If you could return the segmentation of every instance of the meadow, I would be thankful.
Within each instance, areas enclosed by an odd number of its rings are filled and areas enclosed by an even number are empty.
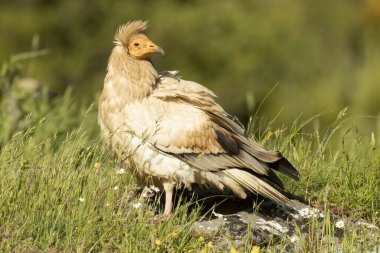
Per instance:
[[[44,52],[37,51],[32,53],[16,55],[2,65],[0,87],[0,103],[2,111],[0,118],[0,252],[223,252],[213,244],[215,238],[205,238],[193,235],[191,225],[200,218],[202,205],[192,200],[183,202],[175,207],[175,215],[167,222],[155,224],[153,220],[160,199],[148,204],[138,192],[134,178],[122,164],[109,153],[100,140],[97,122],[96,97],[92,98],[95,103],[89,106],[78,103],[69,88],[63,95],[52,95],[45,89],[26,90],[18,84],[27,77],[22,73],[26,60]],[[310,118],[296,117],[291,125],[280,127],[273,127],[270,121],[261,120],[260,110],[252,117],[247,129],[250,137],[271,149],[279,150],[294,163],[301,175],[301,181],[295,182],[284,178],[285,188],[305,202],[348,219],[359,219],[380,226],[380,146],[376,131],[361,132],[347,109],[343,109],[325,128],[310,130],[319,115]],[[328,237],[336,224],[330,223],[328,214],[324,221],[324,230],[312,232],[309,238],[303,238],[300,252],[333,252],[337,249],[329,243]],[[380,235],[376,234],[364,239],[356,230],[344,230],[343,243],[343,252],[354,252],[370,250],[368,240],[374,242],[380,240]],[[264,252],[279,252],[289,243],[285,239],[279,243],[259,246]],[[257,252],[258,248],[248,242],[243,248],[231,248],[230,252]],[[191,213],[186,212],[190,205],[196,206]],[[216,235],[229,241],[229,235]]]

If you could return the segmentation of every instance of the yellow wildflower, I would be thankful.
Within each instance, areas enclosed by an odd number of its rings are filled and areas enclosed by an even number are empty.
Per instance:
[[[202,236],[201,236],[196,240],[199,242],[203,242],[204,241],[204,237]]]
[[[163,245],[162,244],[163,242],[161,240],[157,239],[156,238],[155,243],[157,246]]]
[[[212,247],[213,249],[213,246],[212,241],[210,241],[207,243],[207,247],[211,249]]]
[[[232,245],[231,248],[230,253],[238,253],[238,252]]]
[[[260,253],[260,247],[256,245],[252,247],[251,252],[252,253]]]
[[[94,164],[94,168],[97,169],[99,169],[101,165],[100,163],[96,162]]]
[[[174,239],[178,234],[176,231],[173,231],[171,234]]]

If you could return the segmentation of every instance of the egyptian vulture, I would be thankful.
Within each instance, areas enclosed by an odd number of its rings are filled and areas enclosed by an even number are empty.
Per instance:
[[[102,138],[115,154],[125,160],[130,162],[129,166],[141,183],[148,180],[165,191],[165,208],[161,218],[167,218],[171,215],[174,186],[182,186],[190,189],[195,184],[218,189],[223,192],[229,191],[241,198],[246,198],[248,192],[258,193],[264,197],[289,206],[290,200],[282,193],[283,185],[273,170],[276,170],[294,179],[299,180],[299,174],[296,170],[280,152],[267,150],[246,136],[242,126],[216,103],[214,93],[200,84],[182,79],[176,72],[158,72],[151,63],[150,56],[155,53],[165,54],[163,50],[149,39],[145,33],[148,27],[147,21],[136,20],[120,26],[114,36],[114,47],[109,59],[103,90],[100,96],[98,122],[100,126]]]

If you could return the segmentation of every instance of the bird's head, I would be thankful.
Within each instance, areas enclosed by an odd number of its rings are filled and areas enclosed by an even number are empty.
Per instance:
[[[131,57],[137,59],[141,60],[145,59],[151,55],[155,53],[159,53],[164,55],[163,49],[151,41],[144,33],[148,27],[148,21],[135,20],[137,21],[132,21],[120,26],[117,31],[115,35],[115,44],[122,47]]]

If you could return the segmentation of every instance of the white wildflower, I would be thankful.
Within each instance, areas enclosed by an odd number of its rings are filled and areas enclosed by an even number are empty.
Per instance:
[[[113,190],[117,191],[119,188],[117,185],[113,187]]]
[[[290,240],[292,243],[296,243],[300,241],[300,239],[297,235],[293,235],[290,239]]]
[[[298,212],[300,216],[305,218],[316,217],[323,217],[323,215],[321,215],[318,209],[311,209],[307,207],[306,207],[302,209],[298,211]]]
[[[344,228],[344,221],[342,220],[340,220],[336,222],[335,225],[337,228]]]
[[[152,190],[156,192],[156,193],[160,192],[160,189],[156,187],[153,185],[151,185],[150,188]]]
[[[85,200],[85,198],[84,197],[80,197],[79,200],[80,202],[84,202]]]
[[[125,173],[125,169],[123,168],[121,168],[117,170],[116,173],[117,174],[121,175]]]
[[[148,196],[146,192],[144,192],[140,195],[144,198],[147,198]]]
[[[142,205],[139,201],[138,203],[132,204],[132,207],[136,209],[140,208],[141,204]]]

